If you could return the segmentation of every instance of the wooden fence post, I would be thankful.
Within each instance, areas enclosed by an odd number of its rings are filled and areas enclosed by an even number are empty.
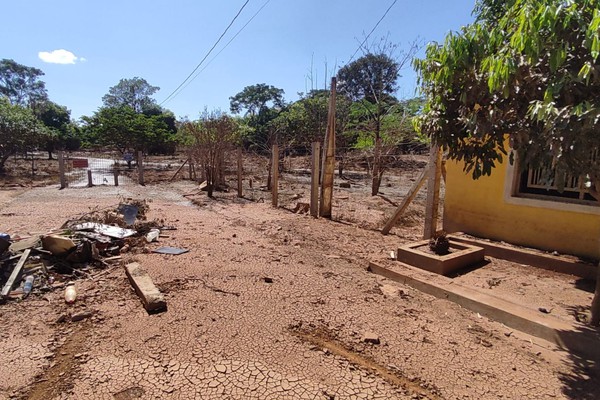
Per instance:
[[[332,215],[332,204],[335,162],[335,122],[336,100],[336,77],[332,77],[331,82],[331,88],[329,105],[327,129],[324,142],[323,175],[321,190],[321,200],[319,213],[321,217],[325,217],[331,219]]]
[[[279,152],[278,145],[274,144],[272,148],[272,183],[271,187],[272,199],[272,203],[273,207],[278,207],[278,189],[279,167]]]
[[[113,170],[114,178],[114,184],[115,186],[119,186],[118,178],[119,174],[119,170],[118,169],[114,169],[116,170]]]
[[[320,142],[313,142],[312,145],[311,182],[310,212],[311,216],[318,217],[319,199],[320,158]]]
[[[137,165],[138,169],[138,183],[143,186],[144,184],[144,174],[143,157],[143,153],[142,151],[138,151]]]
[[[93,170],[89,169],[87,170],[88,186],[88,187],[92,187],[93,185],[92,171]]]
[[[59,150],[58,155],[59,170],[60,180],[60,189],[63,189],[67,187],[67,182],[65,172],[64,152]]]
[[[428,177],[426,209],[424,233],[424,239],[431,239],[437,230],[438,220],[438,215],[440,195],[440,189],[442,170],[442,152],[439,146],[432,146],[430,153]]]
[[[237,196],[241,198],[242,196],[243,198],[243,179],[242,181],[243,170],[242,149],[238,147],[237,154],[237,189],[238,193]]]

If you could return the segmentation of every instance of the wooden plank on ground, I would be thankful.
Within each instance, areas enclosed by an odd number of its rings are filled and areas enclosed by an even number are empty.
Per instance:
[[[145,270],[143,270],[139,263],[131,263],[125,266],[126,274],[131,284],[140,298],[145,309],[149,312],[157,312],[166,311],[167,307],[167,303],[162,294],[154,284],[152,280]]]
[[[25,262],[29,256],[31,249],[26,249],[22,255],[19,260],[8,279],[2,290],[1,295],[2,297],[6,297],[10,293],[11,289],[20,273],[22,269]]]
[[[401,204],[382,230],[383,235],[387,235],[390,231],[392,227],[393,227],[416,196],[419,191],[423,185],[427,178],[428,168],[426,167],[422,172],[409,191]]]

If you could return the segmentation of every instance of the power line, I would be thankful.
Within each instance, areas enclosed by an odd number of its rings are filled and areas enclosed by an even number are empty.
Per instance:
[[[169,100],[188,80],[198,69],[201,65],[209,56],[219,43],[239,16],[250,0],[246,0],[242,6],[229,24],[211,48],[194,69],[176,89],[164,100],[159,105],[159,106],[163,104]]]
[[[212,59],[199,71],[180,89],[178,93],[174,95],[171,99],[175,97],[189,85],[201,73],[225,50],[237,37],[252,21],[265,7],[271,0],[267,0],[251,18],[242,27],[225,45],[218,53],[214,55]]]
[[[349,64],[363,46],[372,34],[387,15],[389,12],[397,2],[399,0],[394,0],[373,28],[365,38],[360,44],[356,50],[350,58],[346,64],[346,65]]]

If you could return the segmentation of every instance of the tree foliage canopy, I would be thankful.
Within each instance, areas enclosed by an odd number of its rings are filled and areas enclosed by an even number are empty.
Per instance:
[[[270,106],[276,108],[283,108],[285,104],[283,96],[284,92],[283,90],[266,84],[257,84],[255,85],[247,86],[239,93],[234,96],[230,97],[230,106],[231,112],[237,114],[245,110],[249,114],[256,115],[268,108]]]
[[[130,79],[121,79],[118,84],[110,88],[108,93],[104,95],[102,99],[104,106],[110,108],[115,107],[128,106],[137,113],[145,112],[158,107],[155,100],[151,96],[161,88],[149,84],[145,79],[137,77]]]
[[[0,97],[3,96],[7,97],[11,103],[23,106],[31,106],[47,99],[47,93],[45,87],[45,83],[39,79],[44,73],[39,69],[20,64],[11,59],[2,59],[0,62]]]
[[[479,0],[475,9],[476,23],[463,28],[461,32],[448,34],[443,44],[429,44],[425,59],[414,61],[427,101],[423,113],[415,122],[417,129],[448,150],[450,158],[465,161],[466,171],[472,171],[474,178],[490,173],[496,162],[501,162],[506,153],[505,136],[510,135],[512,148],[517,152],[522,166],[553,166],[556,170],[586,176],[594,182],[600,179],[599,160],[590,158],[590,150],[600,148],[599,122],[600,118],[600,68],[597,61],[600,51],[600,0]]]
[[[0,98],[0,171],[4,170],[4,165],[8,157],[18,152],[33,150],[44,140],[48,133],[46,128],[35,116],[31,110],[17,104],[11,104],[6,98]]]
[[[364,99],[374,104],[378,103],[383,95],[393,95],[396,89],[396,83],[399,76],[399,64],[389,55],[382,52],[368,53],[360,58],[341,68],[337,74],[339,91],[354,101],[358,101]]]

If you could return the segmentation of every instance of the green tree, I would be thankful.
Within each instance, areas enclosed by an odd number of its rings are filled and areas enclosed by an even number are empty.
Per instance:
[[[35,109],[35,113],[38,118],[48,129],[50,134],[46,141],[45,148],[49,155],[49,159],[53,159],[52,154],[56,149],[64,149],[73,150],[79,148],[81,142],[77,135],[77,130],[71,122],[70,115],[70,111],[65,106],[61,106],[51,101],[47,100],[37,105]]]
[[[423,114],[414,122],[417,128],[448,151],[449,158],[464,161],[466,170],[475,178],[490,174],[497,162],[502,162],[510,150],[516,152],[522,167],[553,168],[559,177],[565,173],[586,177],[594,195],[600,200],[600,159],[591,157],[590,150],[600,148],[599,122],[600,118],[600,69],[598,62],[600,51],[600,0],[479,0],[475,8],[476,23],[466,27],[459,33],[448,34],[443,45],[432,44],[427,47],[426,58],[415,62],[427,100]],[[597,326],[600,321],[600,267],[592,308],[592,324]],[[512,149],[505,148],[508,133]]]
[[[112,146],[122,153],[129,149],[137,151],[148,151],[149,148],[158,141],[163,141],[167,138],[174,137],[172,131],[163,118],[162,114],[149,116],[144,114],[137,113],[130,107],[125,106],[121,107],[102,108],[96,113],[94,117],[88,120],[88,127],[93,133],[96,143],[103,146]]]
[[[31,107],[35,104],[47,100],[47,93],[45,87],[45,83],[39,79],[45,74],[41,70],[33,67],[28,67],[18,63],[11,59],[2,59],[0,62],[0,96],[6,96],[12,104]]]
[[[275,137],[271,123],[285,107],[284,94],[284,90],[265,84],[257,84],[246,87],[239,93],[234,96],[230,97],[230,108],[232,113],[237,114],[241,113],[245,110],[245,117],[249,126],[252,128],[252,134],[247,138],[249,147],[253,147],[265,150],[267,150],[272,143]]]
[[[10,156],[20,152],[29,151],[34,149],[42,143],[48,133],[46,127],[40,123],[31,110],[17,104],[12,104],[5,98],[0,98],[0,172],[4,171],[6,161]]]
[[[145,79],[137,77],[130,79],[121,79],[118,84],[110,88],[108,93],[102,99],[104,107],[111,108],[124,106],[128,106],[137,113],[141,113],[157,107],[156,101],[151,96],[161,89],[160,88],[149,84]]]

